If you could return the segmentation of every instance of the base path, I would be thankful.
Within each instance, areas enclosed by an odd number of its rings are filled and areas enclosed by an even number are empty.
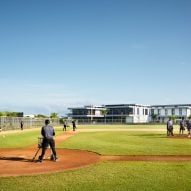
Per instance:
[[[59,158],[57,162],[51,161],[50,158],[51,154],[51,150],[47,149],[46,153],[45,158],[42,163],[37,162],[37,160],[33,161],[32,160],[34,156],[38,149],[36,144],[32,146],[24,149],[0,149],[0,177],[13,176],[28,175],[32,175],[48,173],[59,172],[66,170],[80,168],[92,164],[103,161],[191,161],[191,155],[185,155],[187,156],[182,155],[178,156],[170,155],[172,156],[162,156],[158,155],[152,156],[122,156],[102,156],[97,153],[79,150],[63,149],[56,149]],[[76,132],[64,132],[63,134],[56,137],[56,144],[58,144],[70,137],[76,134]],[[42,150],[40,150],[37,156],[39,156]]]
[[[101,159],[103,161],[152,161],[150,162],[155,161],[162,161],[160,162],[165,161],[191,161],[191,155],[131,155],[127,156],[102,156]]]

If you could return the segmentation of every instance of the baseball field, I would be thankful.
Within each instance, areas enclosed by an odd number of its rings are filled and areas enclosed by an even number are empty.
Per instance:
[[[143,190],[147,191],[154,190],[190,190],[191,158],[191,139],[187,137],[187,132],[183,135],[178,135],[179,126],[175,126],[174,130],[175,136],[171,137],[166,137],[166,125],[87,125],[85,126],[78,126],[77,131],[73,132],[69,127],[65,133],[61,127],[55,127],[56,135],[55,139],[56,143],[56,148],[59,158],[57,162],[50,161],[51,150],[47,149],[45,158],[43,162],[39,163],[37,159],[41,151],[38,147],[38,138],[40,135],[40,129],[32,129],[21,131],[0,132],[0,191],[17,190],[29,191],[56,190],[64,190],[68,191],[72,190],[87,191],[99,190],[106,191]],[[33,159],[36,153],[38,153],[34,160]]]

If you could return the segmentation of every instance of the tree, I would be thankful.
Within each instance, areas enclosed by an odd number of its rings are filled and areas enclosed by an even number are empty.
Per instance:
[[[170,116],[170,117],[174,124],[175,123],[176,123],[177,116],[173,115]]]
[[[0,112],[0,117],[5,116],[5,113],[4,112]]]
[[[61,124],[65,123],[63,122],[66,121],[68,118],[65,116],[61,116],[60,121]]]
[[[158,115],[153,113],[152,112],[151,117],[154,123],[156,120]]]
[[[23,112],[12,112],[6,111],[4,112],[0,112],[0,116],[9,117],[23,117]]]
[[[17,112],[6,112],[6,116],[9,117],[17,117]]]
[[[106,115],[108,114],[109,110],[107,109],[103,109],[102,111],[101,109],[101,114],[104,115],[105,119],[105,125],[106,123]]]
[[[53,112],[53,113],[50,114],[50,118],[58,119],[59,118],[58,113]]]
[[[37,114],[36,116],[35,114],[35,118],[49,118],[45,115],[41,114]]]

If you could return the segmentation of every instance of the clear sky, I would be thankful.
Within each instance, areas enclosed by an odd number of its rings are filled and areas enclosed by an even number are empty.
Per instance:
[[[119,104],[123,103],[154,104],[168,104],[191,103],[191,90],[190,86],[191,78],[191,0],[69,0],[0,0],[0,110],[23,111],[27,114],[35,114],[39,113],[48,114],[55,112],[62,114],[67,112],[66,107],[81,106],[88,104]]]

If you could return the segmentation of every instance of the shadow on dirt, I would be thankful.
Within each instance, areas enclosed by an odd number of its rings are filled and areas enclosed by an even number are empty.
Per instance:
[[[32,162],[32,159],[29,159],[21,157],[0,157],[0,160],[4,160],[15,161],[28,162]]]

